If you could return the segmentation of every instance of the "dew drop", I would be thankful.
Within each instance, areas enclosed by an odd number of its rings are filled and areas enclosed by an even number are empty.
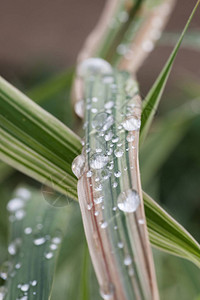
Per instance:
[[[5,298],[7,290],[6,287],[2,286],[0,288],[0,300],[6,299]]]
[[[103,74],[108,74],[112,73],[112,68],[110,64],[106,61],[100,58],[88,58],[79,64],[77,69],[77,73],[79,77],[84,77],[88,75],[88,73],[93,74],[100,74],[105,75]]]
[[[7,210],[10,212],[15,212],[20,209],[24,207],[24,201],[22,199],[18,198],[13,198],[15,199],[11,199],[8,203],[7,206]]]
[[[16,238],[13,242],[10,243],[8,247],[8,251],[10,255],[15,255],[21,244],[21,240],[20,238]]]
[[[56,250],[57,249],[57,245],[53,244],[51,244],[50,247],[51,250]]]
[[[45,258],[47,259],[51,259],[53,256],[53,252],[49,252],[45,254]]]
[[[122,242],[118,242],[117,247],[118,245],[118,248],[122,249],[124,246]]]
[[[109,300],[113,299],[114,292],[114,288],[112,284],[110,284],[106,287],[100,287],[100,296],[103,297],[101,298],[105,300]]]
[[[112,139],[113,135],[113,134],[110,130],[105,136],[105,141],[110,141]]]
[[[99,197],[95,199],[94,198],[94,203],[97,204],[99,204],[103,202],[104,197],[102,196]]]
[[[114,173],[114,175],[117,179],[118,178],[121,176],[121,172],[119,171],[118,171]]]
[[[52,243],[56,244],[60,244],[62,240],[61,237],[57,236],[52,238]]]
[[[102,113],[98,113],[93,119],[91,125],[92,123],[92,127],[98,131],[106,131],[113,125],[114,121],[113,116],[111,116],[108,114],[104,112],[100,112]]]
[[[129,133],[127,136],[126,140],[129,142],[133,142],[135,140],[135,136],[133,134]]]
[[[116,188],[118,185],[117,181],[116,183],[115,181],[112,186],[114,187],[112,188]]]
[[[143,42],[142,47],[145,52],[150,52],[154,49],[154,45],[152,41],[151,40],[147,40]]]
[[[105,220],[104,222],[101,223],[101,228],[103,229],[107,228],[108,224]]]
[[[112,101],[107,101],[109,102],[105,103],[104,108],[106,109],[110,109],[114,106],[114,102]]]
[[[32,228],[31,227],[27,227],[24,229],[24,233],[27,235],[31,234],[32,232]]]
[[[26,200],[30,199],[31,195],[31,193],[27,188],[21,187],[22,188],[18,188],[16,192],[16,196],[25,200]]]
[[[128,273],[130,277],[131,275],[131,277],[134,276],[135,272],[134,274],[134,270],[133,267],[129,267]]]
[[[122,126],[123,126],[125,130],[130,131],[139,130],[141,125],[141,123],[140,119],[132,116],[126,119],[126,120],[122,122]]]
[[[91,157],[90,164],[91,168],[95,169],[99,170],[97,169],[102,169],[108,162],[108,156],[101,154],[95,154]]]
[[[94,215],[97,216],[99,215],[99,211],[95,211]]]
[[[34,279],[31,283],[31,286],[36,286],[37,285],[37,281],[35,280]]]
[[[127,213],[131,213],[136,211],[140,203],[140,199],[139,194],[134,190],[130,189],[126,191],[121,193],[118,198],[118,208],[122,211]]]
[[[132,261],[131,257],[129,256],[131,255],[126,255],[124,259],[124,265],[127,266],[131,265]]]
[[[145,222],[144,219],[139,219],[138,222],[140,225],[144,225]]]
[[[25,217],[26,213],[24,210],[20,209],[21,210],[16,211],[15,216],[16,220],[21,220]]]
[[[21,263],[17,263],[15,266],[16,269],[20,269],[21,267]]]
[[[120,140],[119,139],[118,137],[114,137],[112,140],[112,143],[116,143]]]
[[[72,171],[78,179],[81,177],[84,171],[85,163],[85,157],[81,154],[82,155],[78,155],[73,161],[72,166]]]
[[[118,158],[122,157],[124,153],[125,152],[121,149],[116,149],[114,152],[115,156]]]
[[[47,240],[43,237],[38,238],[34,239],[34,242],[33,243],[37,246],[39,246],[45,243],[46,241]]]
[[[20,287],[21,291],[26,292],[29,290],[29,284],[25,284],[21,285],[21,289]]]
[[[78,117],[83,118],[84,116],[84,100],[82,99],[80,100],[75,103],[74,108],[75,112]]]
[[[11,271],[11,268],[12,266],[10,262],[7,261],[3,263],[0,269],[0,278],[4,279],[2,280],[7,280],[9,272]]]
[[[94,204],[90,203],[88,204],[87,205],[87,209],[90,210],[92,209],[93,205]]]
[[[95,191],[102,191],[102,184],[99,184],[99,185],[95,187]]]

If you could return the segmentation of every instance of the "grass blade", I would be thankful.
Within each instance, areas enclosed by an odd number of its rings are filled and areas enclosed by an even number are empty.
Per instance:
[[[14,300],[17,298],[24,299],[39,299],[44,300],[49,299],[53,281],[53,276],[58,253],[59,246],[62,240],[63,233],[63,228],[66,228],[66,222],[67,210],[70,208],[58,208],[52,207],[43,200],[43,195],[39,192],[22,187],[16,190],[14,197],[8,204],[8,209],[10,213],[11,228],[10,239],[8,250],[10,255],[9,261],[10,265],[6,283],[7,293],[5,299]]]
[[[196,10],[199,4],[199,0],[193,10],[180,37],[176,45],[169,58],[157,79],[147,95],[143,103],[141,130],[140,133],[140,143],[141,145],[144,141],[148,132],[150,127],[153,120],[154,112],[155,112],[157,108],[165,87],[168,78],[173,65],[173,63],[175,59],[181,44],[185,34],[191,21]]]
[[[60,191],[67,190],[69,196],[76,197],[76,180],[71,170],[71,162],[79,152],[80,146],[80,140],[74,133],[59,121],[36,104],[23,94],[8,83],[2,78],[0,78],[0,142],[0,158],[4,161],[12,166],[37,180],[44,182],[48,185],[57,184]]]
[[[147,220],[148,228],[151,244],[155,247],[161,250],[177,256],[180,256],[191,261],[199,267],[200,267],[200,246],[195,240],[187,231],[154,201],[150,196],[143,192],[143,197],[145,205],[145,211]]]
[[[88,71],[87,76],[82,78],[84,82],[85,116],[85,147],[81,155],[74,160],[73,168],[79,179],[78,184],[78,193],[82,216],[89,248],[93,263],[97,276],[102,294],[109,295],[113,293],[113,299],[158,299],[157,289],[151,252],[148,239],[142,200],[139,172],[137,148],[138,150],[139,127],[125,130],[132,118],[139,126],[140,118],[140,99],[136,82],[132,80],[129,74],[125,72],[120,73],[116,72],[105,75],[98,73],[94,75]],[[132,199],[136,193],[138,201],[135,208],[122,208],[126,203],[126,199],[122,199],[127,193],[131,193],[131,201],[136,201]]]

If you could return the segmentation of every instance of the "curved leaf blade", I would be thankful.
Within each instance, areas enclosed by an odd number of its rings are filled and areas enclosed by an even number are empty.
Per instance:
[[[193,10],[190,16],[180,37],[176,45],[169,58],[161,72],[146,97],[143,103],[143,108],[141,122],[140,139],[140,143],[141,145],[144,141],[148,132],[150,127],[153,120],[154,112],[155,112],[157,108],[165,87],[168,78],[172,68],[173,64],[185,34],[187,30],[195,12],[200,2],[200,1],[198,1]]]

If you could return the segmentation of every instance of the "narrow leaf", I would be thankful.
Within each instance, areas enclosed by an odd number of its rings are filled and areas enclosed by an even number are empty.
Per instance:
[[[0,157],[2,160],[28,175],[48,185],[56,184],[60,191],[66,190],[69,196],[74,197],[76,194],[76,180],[71,170],[71,162],[75,156],[79,153],[80,145],[80,140],[74,133],[59,121],[36,104],[23,94],[8,83],[2,78],[0,78]]]
[[[144,141],[148,132],[150,127],[153,120],[154,112],[155,112],[157,108],[165,87],[168,78],[173,65],[173,63],[175,59],[181,44],[185,34],[191,21],[196,10],[199,4],[199,1],[198,1],[191,14],[181,35],[177,43],[168,60],[154,84],[147,95],[143,103],[142,118],[141,128],[140,135],[140,143],[141,145]]]
[[[147,220],[148,228],[151,244],[155,247],[162,250],[174,255],[180,256],[191,261],[199,267],[200,267],[200,246],[191,235],[187,232],[185,228],[183,227],[176,221],[149,196],[143,192],[143,197],[145,205],[145,211]]]
[[[53,276],[59,248],[66,224],[66,219],[68,207],[60,208],[51,207],[48,203],[44,201],[43,196],[41,192],[35,191],[22,187],[21,187],[14,193],[14,198],[10,200],[7,207],[10,213],[11,230],[8,250],[10,255],[9,259],[6,287],[7,291],[5,299],[13,300],[18,299],[39,299],[44,300],[49,299],[53,281]]]

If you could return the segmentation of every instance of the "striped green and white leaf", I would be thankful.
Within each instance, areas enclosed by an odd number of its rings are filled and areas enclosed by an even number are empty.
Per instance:
[[[74,158],[80,151],[80,140],[74,133],[63,124],[36,104],[23,94],[12,86],[2,78],[0,78],[0,151],[2,160],[28,175],[46,184],[51,186],[56,183],[58,189],[63,192],[67,192],[70,198],[76,197],[76,180],[71,170],[71,163]]]
[[[145,205],[145,212],[147,220],[148,228],[149,235],[151,243],[155,248],[161,249],[171,254],[183,257],[191,261],[199,267],[200,267],[200,246],[190,234],[152,199],[152,198],[143,192],[143,197]]]
[[[4,264],[1,269],[1,275],[5,280],[5,287],[6,295],[4,299],[14,300],[17,299],[49,299],[50,297],[58,252],[67,223],[70,206],[55,208],[46,202],[52,203],[52,199],[45,195],[45,202],[44,196],[40,191],[32,190],[26,187],[20,187],[15,191],[14,196],[8,203],[7,207],[10,214],[10,234],[8,250],[9,252],[9,261]]]
[[[141,145],[144,141],[146,137],[153,120],[154,114],[157,109],[158,106],[170,73],[175,59],[182,42],[182,41],[191,21],[195,12],[197,9],[200,2],[200,1],[198,1],[191,14],[181,35],[176,45],[169,58],[161,72],[150,90],[145,99],[143,103],[141,130],[140,133],[140,143]]]

